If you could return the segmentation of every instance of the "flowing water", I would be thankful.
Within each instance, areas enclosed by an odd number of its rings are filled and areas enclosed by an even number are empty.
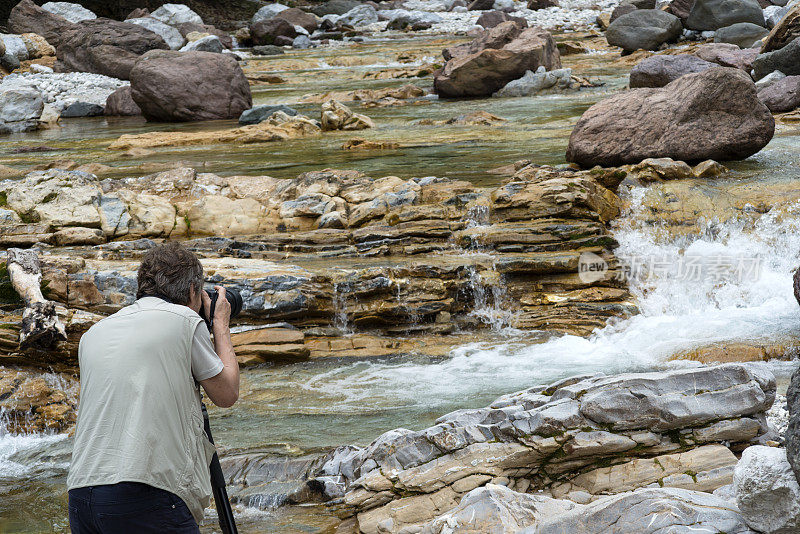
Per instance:
[[[366,445],[379,434],[394,427],[422,428],[453,409],[483,406],[500,395],[574,374],[656,369],[692,363],[668,361],[675,353],[721,341],[774,341],[793,337],[800,327],[800,317],[791,289],[791,272],[800,262],[800,131],[783,127],[769,146],[755,157],[735,165],[731,174],[723,180],[699,180],[672,193],[676,202],[710,201],[710,206],[743,203],[743,210],[712,210],[678,233],[660,223],[647,208],[649,188],[633,188],[624,192],[630,206],[612,229],[621,246],[617,253],[638,274],[629,281],[642,314],[610,324],[588,338],[517,332],[504,327],[501,286],[475,281],[475,290],[492,296],[478,316],[495,327],[489,340],[459,346],[443,359],[413,355],[352,361],[322,360],[244,371],[240,403],[232,410],[211,410],[215,438],[225,453],[257,451],[284,458],[316,453],[346,443]],[[347,154],[337,148],[345,138],[336,136],[255,147],[221,147],[166,150],[136,164],[171,161],[209,162],[205,169],[226,174],[262,172],[284,177],[322,166],[352,167],[377,175],[445,175],[490,184],[499,180],[485,171],[526,157],[540,163],[561,163],[570,128],[588,105],[624,85],[623,69],[598,55],[596,64],[580,71],[608,83],[603,88],[562,96],[470,102],[435,102],[425,105],[367,110],[380,126],[364,138],[412,140],[419,146],[388,153]],[[66,531],[64,480],[71,440],[63,435],[9,435],[0,416],[0,532]],[[111,123],[100,119],[67,123],[62,130],[12,138],[1,143],[6,148],[47,143],[75,160],[109,162],[103,144],[121,133],[163,128],[134,122]],[[353,77],[371,67],[338,69],[318,66],[331,52],[312,51],[292,54],[317,68],[292,71],[290,88],[271,88],[257,94],[257,101],[275,103],[304,92],[390,85],[385,81],[366,83]],[[335,521],[317,507],[270,508],[271,498],[258,503],[262,509],[236,507],[245,532],[330,532]],[[451,127],[418,127],[410,123],[420,118],[447,118],[481,108],[510,120],[501,128]],[[430,56],[441,41],[392,42],[393,51],[413,47]],[[347,328],[347,289],[344,283],[338,294],[340,327]],[[775,206],[764,214],[745,205],[767,196]],[[363,56],[386,55],[386,44],[364,44]],[[35,161],[29,154],[19,154],[10,164],[25,166]],[[213,531],[214,515],[210,510],[203,531]],[[335,80],[337,84],[315,82],[322,75]],[[182,125],[182,128],[215,128],[219,125]]]

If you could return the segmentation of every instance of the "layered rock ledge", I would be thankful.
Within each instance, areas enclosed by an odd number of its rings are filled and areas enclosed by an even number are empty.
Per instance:
[[[658,502],[684,502],[677,505],[687,512],[674,517],[675,525],[697,526],[695,512],[704,510],[736,528],[724,532],[749,532],[735,505],[708,493],[731,484],[737,460],[735,453],[769,431],[765,415],[775,400],[775,378],[765,367],[751,364],[725,364],[720,366],[637,374],[579,376],[503,396],[484,409],[456,411],[440,418],[434,426],[418,431],[399,429],[386,432],[366,447],[344,446],[319,459],[296,462],[294,475],[309,478],[304,487],[288,497],[293,502],[321,499],[344,520],[341,532],[379,533],[446,532],[515,532],[522,527],[537,527],[525,532],[563,532],[564,524],[574,525],[578,532],[634,532],[612,526],[616,517],[629,526],[636,522],[634,516],[623,518],[629,506],[657,506]],[[235,494],[257,497],[269,460],[259,454],[228,457],[224,463]],[[596,515],[609,529],[588,527],[587,519]],[[492,530],[481,530],[481,519],[491,518]]]

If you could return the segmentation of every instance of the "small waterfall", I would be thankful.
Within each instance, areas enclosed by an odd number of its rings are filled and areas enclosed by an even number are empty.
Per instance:
[[[334,294],[333,295],[333,306],[334,310],[333,325],[336,328],[344,335],[352,335],[354,331],[347,312],[348,305],[348,301],[351,297],[355,301],[355,296],[351,296],[352,286],[351,282],[335,282],[333,285]]]
[[[420,324],[421,318],[416,308],[408,304],[408,297],[403,295],[403,289],[404,285],[410,285],[406,279],[401,279],[393,278],[392,281],[396,289],[395,298],[399,306],[406,315],[406,322],[409,332],[416,326]]]
[[[473,303],[473,309],[469,314],[487,325],[495,332],[500,332],[512,325],[516,315],[511,306],[507,294],[507,290],[503,280],[503,276],[493,269],[486,273],[488,277],[480,272],[476,267],[469,267],[469,281],[468,286],[472,295]]]

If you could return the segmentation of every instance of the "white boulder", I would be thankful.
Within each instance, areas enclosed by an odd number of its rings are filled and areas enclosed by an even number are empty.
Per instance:
[[[744,451],[734,473],[734,483],[737,505],[747,524],[753,529],[765,534],[795,534],[800,531],[800,486],[787,459],[785,449],[762,446],[751,446]]]
[[[186,39],[176,28],[159,20],[152,17],[142,17],[125,20],[127,22],[139,25],[159,35],[173,51],[182,48],[186,43]]]
[[[75,23],[86,20],[92,20],[97,18],[96,14],[80,5],[75,3],[65,2],[47,2],[41,6],[44,10],[62,17],[73,23]]]
[[[251,20],[251,24],[255,24],[262,21],[271,19],[272,18],[279,13],[289,8],[288,6],[281,4],[277,3],[273,3],[264,6],[259,9],[254,15]]]
[[[208,35],[187,44],[180,49],[181,52],[193,51],[197,51],[217,53],[221,53],[224,51],[224,47],[218,37],[214,35]]]
[[[204,24],[202,18],[196,13],[188,7],[182,4],[164,4],[149,16],[174,27],[184,23]]]

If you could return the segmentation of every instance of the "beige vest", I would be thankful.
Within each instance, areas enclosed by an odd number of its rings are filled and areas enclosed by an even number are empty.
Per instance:
[[[211,491],[209,466],[215,448],[205,436],[200,405],[200,395],[191,373],[191,350],[194,331],[202,319],[188,307],[171,304],[153,297],[146,297],[92,326],[80,341],[79,354],[81,389],[74,447],[67,482],[69,489],[122,482],[140,482],[172,492],[184,500],[198,523],[203,519],[203,509],[210,504]]]

